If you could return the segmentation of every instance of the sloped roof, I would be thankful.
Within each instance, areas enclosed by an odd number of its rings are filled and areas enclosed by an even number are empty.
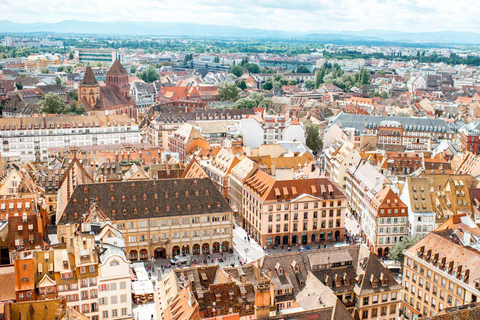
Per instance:
[[[128,73],[118,59],[116,59],[114,63],[113,63],[111,67],[108,71],[106,75],[127,75],[128,77]]]
[[[93,86],[98,85],[98,84],[94,75],[93,72],[92,68],[89,66],[87,66],[85,73],[85,74],[82,81],[82,85],[91,86]]]

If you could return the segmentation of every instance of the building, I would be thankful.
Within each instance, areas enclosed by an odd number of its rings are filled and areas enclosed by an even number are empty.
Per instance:
[[[355,165],[361,160],[361,156],[358,151],[355,147],[353,143],[346,141],[336,140],[324,151],[325,155],[325,173],[328,178],[332,181],[338,184],[342,189],[346,190],[346,180],[347,170],[351,167]]]
[[[77,185],[64,211],[60,213],[60,217],[57,227],[59,239],[65,239],[75,223],[79,223],[84,219],[97,219],[102,222],[108,219],[115,221],[114,225],[121,233],[126,242],[125,249],[129,261],[143,260],[158,258],[173,257],[180,254],[187,254],[198,255],[211,252],[228,252],[232,245],[232,212],[227,203],[210,179],[167,179],[163,180],[154,180],[115,182]]]
[[[22,160],[23,161],[27,160],[37,162],[44,162],[48,160],[47,148],[52,147],[57,147],[112,144],[119,143],[140,143],[141,137],[138,125],[132,119],[125,115],[115,115],[107,116],[103,115],[75,116],[61,115],[63,116],[22,118],[0,119],[0,136],[3,142],[0,148],[0,153],[11,152],[19,152]]]
[[[209,144],[203,135],[195,128],[191,124],[185,123],[175,131],[172,135],[168,137],[168,148],[171,152],[178,153],[180,158],[180,162],[186,163],[189,161],[189,157],[192,155],[194,150],[198,148],[208,148]]]
[[[205,166],[205,171],[215,184],[223,196],[227,199],[228,197],[228,177],[233,169],[240,161],[235,155],[226,150],[227,149],[222,148],[212,160],[207,162]]]
[[[467,215],[458,215],[450,218],[437,230],[432,232],[409,249],[404,252],[403,285],[405,289],[403,293],[403,307],[407,319],[416,319],[420,317],[435,316],[447,308],[464,305],[477,302],[480,296],[480,281],[479,277],[480,267],[480,255],[478,251],[479,241],[479,228]]]
[[[177,319],[181,313],[177,311],[184,311],[182,319],[202,319],[219,317],[238,314],[237,319],[260,319],[268,316],[273,308],[272,286],[267,276],[261,272],[256,263],[243,266],[223,268],[219,265],[196,267],[172,270],[160,281],[155,291],[155,302],[158,317],[164,319]],[[193,318],[190,314],[194,313],[197,307],[199,318]]]
[[[366,116],[361,115],[347,114],[341,112],[331,119],[330,125],[337,124],[344,130],[351,131],[355,141],[355,145],[359,148],[368,143],[379,148],[395,151],[409,149],[407,150],[430,151],[432,142],[437,142],[441,140],[450,140],[454,138],[454,132],[443,119],[404,117]],[[327,141],[331,141],[329,130],[327,130],[324,139]]]
[[[407,177],[399,199],[408,206],[408,234],[413,235],[426,235],[436,229],[436,216],[433,207],[432,197],[430,195],[430,184],[427,178],[415,177]]]
[[[284,254],[266,255],[260,261],[261,270],[270,278],[274,292],[275,310],[285,317],[297,307],[305,307],[304,296],[313,296],[318,300],[318,294],[326,291],[334,293],[339,300],[355,319],[387,320],[399,318],[401,287],[386,268],[381,263],[376,255],[372,253],[363,245],[354,245],[318,250],[289,252]],[[316,284],[313,288],[308,284],[310,277],[317,279]],[[349,319],[347,313],[337,319]],[[309,303],[315,305],[316,301],[310,299]]]
[[[459,132],[462,150],[467,150],[476,155],[480,154],[479,144],[480,142],[480,122],[476,121],[472,121],[460,129]]]
[[[392,190],[389,186],[384,186],[381,190],[370,199],[370,204],[368,210],[368,214],[363,217],[360,223],[362,230],[362,236],[368,247],[380,257],[387,257],[390,250],[406,236],[408,235],[408,216],[407,207]]]
[[[76,49],[74,55],[75,63],[83,63],[87,64],[94,63],[99,63],[112,64],[116,60],[123,61],[123,55],[119,52],[115,50],[101,49],[92,49]]]
[[[243,206],[242,207],[243,201],[242,197],[243,189],[243,185],[248,178],[255,172],[258,167],[255,162],[247,158],[243,158],[237,165],[235,165],[228,176],[228,190],[227,192],[229,204],[234,212],[235,218],[237,222],[241,222],[242,218]]]
[[[24,62],[26,71],[39,71],[43,69],[47,68],[51,66],[59,66],[63,64],[61,57],[57,55],[47,54],[43,55],[32,55],[26,58]]]
[[[326,178],[295,180],[279,180],[259,170],[244,182],[243,193],[242,226],[262,247],[307,245],[338,241],[343,241],[345,216],[345,210],[347,205],[346,198],[342,192]]]
[[[125,254],[122,247],[117,245],[109,244],[104,241],[100,255],[100,259],[98,267],[99,273],[99,281],[98,286],[100,289],[98,293],[99,303],[99,311],[103,319],[132,319],[133,315],[132,308],[132,292],[130,267],[130,263],[126,258]],[[118,233],[119,232],[110,226],[106,232]],[[114,236],[118,238],[118,242],[123,243],[120,234]]]
[[[134,103],[129,96],[130,87],[128,81],[128,74],[119,61],[116,59],[112,66],[108,71],[106,77],[106,86],[100,86],[97,81],[90,66],[88,66],[82,81],[78,87],[78,104],[84,105],[88,115],[94,114],[97,115],[117,115],[124,114],[135,120],[137,119],[137,111]]]
[[[304,144],[306,143],[306,132],[302,123],[296,117],[287,119],[282,115],[275,116],[273,115],[266,115],[262,117],[258,116],[250,116],[240,121],[240,130],[242,134],[244,145],[253,148],[257,148],[263,144],[272,144],[278,141],[298,141]]]

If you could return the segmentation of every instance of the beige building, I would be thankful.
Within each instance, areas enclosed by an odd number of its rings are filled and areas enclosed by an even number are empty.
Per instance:
[[[232,169],[228,178],[228,190],[227,194],[229,203],[232,208],[234,212],[235,218],[237,222],[241,222],[242,204],[242,195],[243,185],[246,180],[256,171],[257,167],[256,163],[248,158],[244,158]]]
[[[227,149],[222,148],[212,160],[207,162],[205,166],[205,171],[216,185],[219,190],[226,199],[228,195],[228,176],[232,170],[240,161],[235,155],[226,150]]]
[[[337,241],[343,241],[344,232],[345,212],[347,204],[346,198],[343,193],[326,178],[295,180],[279,180],[259,170],[245,181],[243,189],[243,205],[242,210],[243,220],[242,224],[246,231],[264,247],[284,245],[288,246],[316,244]]]
[[[59,240],[64,241],[68,230],[73,228],[74,224],[83,220],[94,221],[105,221],[109,219],[113,221],[115,226],[121,233],[126,242],[125,247],[127,258],[131,261],[170,257],[181,254],[186,255],[199,255],[207,253],[226,252],[232,248],[232,210],[210,179],[165,179],[128,182],[114,182],[77,185],[65,209],[62,213],[57,227]]]
[[[407,319],[416,319],[435,315],[448,308],[477,302],[480,296],[480,255],[477,250],[479,243],[480,229],[466,214],[453,216],[438,229],[427,236],[405,252],[403,276],[403,308]]]
[[[358,151],[355,147],[353,143],[347,141],[339,140],[335,140],[325,151],[325,164],[326,176],[331,180],[339,185],[344,191],[346,188],[346,182],[347,170],[351,167],[357,164],[362,159]]]

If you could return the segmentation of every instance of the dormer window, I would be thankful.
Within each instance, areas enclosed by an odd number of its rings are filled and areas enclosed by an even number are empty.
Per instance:
[[[209,196],[209,190],[206,190],[205,195],[208,196]]]
[[[123,209],[123,215],[126,215],[127,213],[126,209]]]
[[[187,190],[185,193],[186,198],[187,197],[189,196],[189,192]]]
[[[77,199],[73,199],[73,204],[77,204]]]
[[[138,209],[134,208],[134,214],[137,214],[137,210]]]
[[[165,198],[168,198],[168,192],[165,192]]]
[[[116,212],[113,208],[112,212],[112,216],[115,216],[116,214]]]
[[[123,194],[122,198],[122,202],[125,202],[126,200],[126,198]]]
[[[149,213],[148,212],[148,208],[146,206],[144,210],[145,214]]]
[[[160,212],[159,211],[159,209],[158,205],[155,209],[156,213]]]
[[[145,193],[143,196],[143,200],[147,200],[147,195]]]
[[[88,192],[88,188],[86,187],[84,187],[84,193],[87,193]]]
[[[155,193],[154,195],[154,199],[158,199],[158,195]]]
[[[196,196],[199,196],[199,192],[197,190],[195,193]]]
[[[179,196],[178,192],[176,192],[175,195],[176,198],[180,197]]]
[[[113,195],[111,198],[111,202],[114,202],[115,201],[115,197]]]
[[[132,200],[135,201],[136,201],[136,196],[134,194]]]
[[[110,190],[113,191],[114,191],[114,185],[110,185]]]
[[[88,204],[88,199],[86,197],[84,200],[85,205],[86,204]]]
[[[177,207],[177,211],[180,211],[181,209],[179,205]]]
[[[167,212],[170,212],[170,206],[167,206],[166,209]]]

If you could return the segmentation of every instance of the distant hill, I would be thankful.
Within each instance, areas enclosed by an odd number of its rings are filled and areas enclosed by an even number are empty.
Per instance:
[[[361,31],[336,31],[328,30],[300,32],[296,31],[269,30],[263,29],[253,29],[229,26],[208,25],[192,23],[181,23],[134,21],[100,22],[93,22],[69,20],[53,23],[17,23],[7,20],[0,20],[0,33],[38,33],[81,34],[112,35],[139,35],[210,37],[243,38],[293,38],[303,40],[328,41],[365,42],[386,42],[419,43],[464,44],[480,44],[480,34],[472,32],[445,31],[412,33],[372,29]]]

